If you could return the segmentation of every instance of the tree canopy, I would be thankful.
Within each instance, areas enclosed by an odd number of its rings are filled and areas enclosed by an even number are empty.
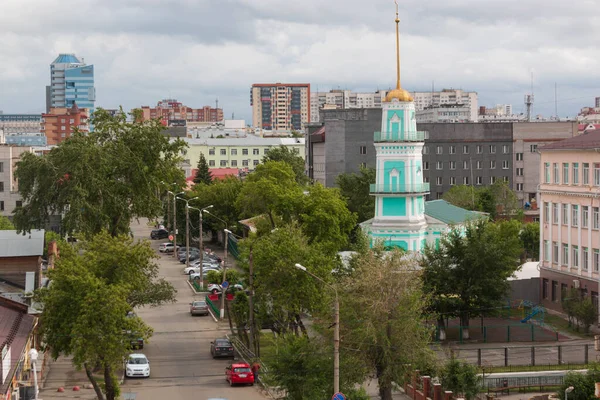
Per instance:
[[[266,163],[270,161],[281,161],[287,163],[292,169],[294,173],[296,182],[301,185],[308,183],[308,178],[305,172],[305,161],[300,155],[292,150],[288,146],[282,146],[270,148],[264,156],[262,162]]]
[[[374,217],[375,205],[375,197],[370,195],[370,184],[374,183],[376,178],[376,168],[371,168],[361,167],[360,174],[350,173],[339,174],[336,179],[336,183],[340,190],[342,196],[345,200],[348,208],[351,212],[356,213],[358,222],[363,222]]]
[[[6,217],[0,215],[0,230],[14,230],[15,228],[11,221]]]
[[[519,235],[524,249],[524,255],[526,259],[530,258],[533,260],[539,260],[540,232],[540,226],[539,222],[531,222],[523,225],[522,229]]]
[[[113,236],[129,232],[129,222],[136,217],[154,218],[161,214],[162,202],[158,195],[161,182],[183,181],[183,174],[177,165],[180,151],[185,143],[179,140],[171,142],[162,132],[164,128],[157,120],[128,122],[123,112],[113,116],[100,109],[94,113],[93,121],[95,130],[89,133],[75,132],[72,136],[41,157],[27,152],[17,164],[15,176],[19,181],[19,192],[25,204],[15,210],[14,223],[19,231],[43,227],[50,215],[62,215],[62,233],[79,232],[87,236],[106,230]]]
[[[467,185],[455,185],[448,191],[444,193],[443,199],[456,206],[469,210],[487,212],[493,220],[500,216],[507,218],[522,218],[522,214],[518,199],[514,191],[512,191],[506,182],[501,181],[497,181],[489,186],[476,187]]]
[[[197,166],[197,171],[193,181],[196,184],[203,183],[207,185],[211,184],[213,179],[212,174],[210,170],[207,162],[203,153],[200,153],[199,160]]]

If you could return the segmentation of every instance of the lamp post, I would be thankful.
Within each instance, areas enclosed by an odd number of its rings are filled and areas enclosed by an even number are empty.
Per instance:
[[[170,210],[170,198],[168,194],[167,195],[167,223],[166,228],[168,232],[170,228],[172,229],[171,223]],[[169,186],[166,182],[162,181],[161,180],[161,184]],[[170,186],[174,186],[177,184],[175,183],[171,183]],[[168,193],[172,193],[170,192],[167,190]]]
[[[333,290],[335,295],[334,312],[334,393],[339,393],[339,348],[340,340],[339,333],[339,327],[340,323],[339,318],[340,311],[339,310],[339,299],[337,289],[333,286],[322,279],[316,275],[307,270],[308,269],[300,264],[296,263],[295,266],[296,268],[305,272],[322,283],[326,286]]]
[[[228,237],[232,232],[227,229],[224,229],[225,237],[225,255],[223,269],[223,280],[221,281],[225,282],[226,280],[226,275],[228,256]],[[225,300],[227,288],[222,287],[221,302],[220,315],[220,319],[224,319]]]
[[[204,212],[219,220],[224,223],[225,227],[225,229],[228,229],[228,223],[224,220],[218,217],[214,214],[207,210],[205,211]]]
[[[184,201],[186,204],[186,267],[189,267],[189,245],[190,247],[189,240],[189,202],[198,198],[199,197],[195,197],[191,199],[187,200],[182,198],[176,197],[176,199]]]
[[[174,240],[173,238],[174,244],[174,257],[178,256],[177,255],[177,239],[176,241],[177,235],[176,212],[176,197],[179,195],[184,194],[184,192],[176,193],[169,191],[168,192],[168,193],[172,194],[174,198],[173,205],[173,215],[174,219],[173,226],[173,232]]]
[[[210,205],[202,209],[191,207],[189,208],[199,211],[199,232],[200,264],[200,284],[203,289],[203,261],[204,257],[203,242],[203,219],[202,212],[209,212],[206,210],[213,207],[213,205]]]
[[[38,388],[37,371],[36,364],[38,357],[38,351],[34,348],[33,348],[29,350],[29,354],[32,370],[33,368],[34,382],[34,392],[35,390],[34,399],[38,400]]]
[[[565,389],[565,400],[568,400],[568,393],[570,393],[575,389],[573,388],[575,387],[571,386]]]

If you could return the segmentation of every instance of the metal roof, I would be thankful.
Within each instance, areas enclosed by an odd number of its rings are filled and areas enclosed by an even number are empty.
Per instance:
[[[54,60],[52,64],[70,64],[74,63],[79,64],[83,62],[75,56],[75,54],[59,54],[59,56]]]
[[[461,224],[470,221],[488,217],[487,214],[479,212],[471,211],[455,206],[444,200],[434,200],[425,202],[425,214],[449,225],[454,224]]]
[[[0,230],[0,257],[12,257],[35,256],[40,256],[43,254],[44,246],[44,230],[33,230],[29,233],[24,234],[18,234],[16,230]]]
[[[544,146],[539,148],[540,151],[553,150],[587,150],[592,151],[597,148],[600,148],[600,130],[588,130],[577,136],[556,142]]]

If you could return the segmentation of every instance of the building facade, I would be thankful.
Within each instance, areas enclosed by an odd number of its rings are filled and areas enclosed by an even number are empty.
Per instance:
[[[442,104],[444,105],[428,106],[421,110],[416,112],[416,117],[417,123],[446,123],[469,122],[471,109],[468,106],[456,104]]]
[[[597,150],[600,146],[600,132],[592,132],[541,147],[540,184],[540,266],[542,282],[541,294],[543,306],[559,311],[562,310],[561,301],[571,288],[578,289],[583,296],[590,296],[597,303],[600,281],[600,160]]]
[[[327,109],[339,109],[362,108],[380,108],[385,98],[387,91],[383,91],[379,90],[375,92],[355,92],[348,90],[332,90],[328,92],[311,92],[310,107],[311,107],[310,120],[311,123],[316,123],[320,121],[320,110],[324,108]]]
[[[60,54],[50,65],[51,79],[51,83],[47,88],[47,97],[46,112],[49,113],[51,108],[70,108],[76,103],[78,107],[88,109],[91,116],[94,113],[96,96],[94,84],[94,66],[85,64],[84,60],[77,57],[73,54]]]
[[[310,84],[292,84],[276,83],[274,84],[253,84],[251,90],[250,99],[250,103],[252,107],[253,123],[253,127],[267,130],[298,131],[304,130],[305,124],[309,123],[311,119],[311,99]]]
[[[39,129],[41,121],[41,114],[4,114],[0,112],[0,130],[4,131],[5,134],[39,132]]]
[[[0,145],[0,215],[11,218],[15,208],[22,205],[22,199],[18,192],[18,182],[15,178],[16,164],[20,159],[22,154],[28,152],[33,153],[32,147],[23,147],[8,145]]]
[[[184,105],[175,99],[163,99],[157,103],[157,107],[141,106],[143,120],[147,120],[159,118],[165,126],[172,126],[180,124],[186,125],[187,122],[221,122],[224,118],[222,108],[214,108],[209,106],[205,106],[201,108],[192,108]]]
[[[460,89],[443,89],[442,91],[418,92],[411,92],[411,96],[414,98],[415,108],[416,111],[420,111],[430,106],[453,105],[462,105],[469,109],[469,116],[468,121],[473,122],[477,122],[479,109],[478,106],[478,96],[477,92],[467,92]]]
[[[75,103],[69,108],[52,108],[49,113],[42,114],[41,131],[46,137],[48,145],[55,145],[60,143],[70,137],[75,127],[84,132],[89,131],[89,110],[85,108],[81,109]]]

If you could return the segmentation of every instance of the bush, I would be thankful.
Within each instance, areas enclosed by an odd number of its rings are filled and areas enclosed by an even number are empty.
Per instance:
[[[452,358],[445,364],[440,373],[441,382],[444,390],[448,390],[453,392],[455,396],[463,395],[468,400],[475,398],[482,388],[482,380],[478,373],[477,367],[462,361]]]
[[[558,397],[562,400],[565,398],[565,391],[568,387],[573,386],[574,390],[568,394],[568,400],[586,400],[595,398],[595,382],[600,381],[600,370],[598,364],[593,364],[588,367],[588,372],[585,374],[574,372],[569,372],[565,377],[562,385],[558,391]]]
[[[207,279],[208,283],[215,284],[221,284],[223,279],[223,273],[220,271],[209,271],[207,275]],[[230,269],[226,271],[226,280],[232,285],[238,282],[240,278],[240,274],[236,270]]]

